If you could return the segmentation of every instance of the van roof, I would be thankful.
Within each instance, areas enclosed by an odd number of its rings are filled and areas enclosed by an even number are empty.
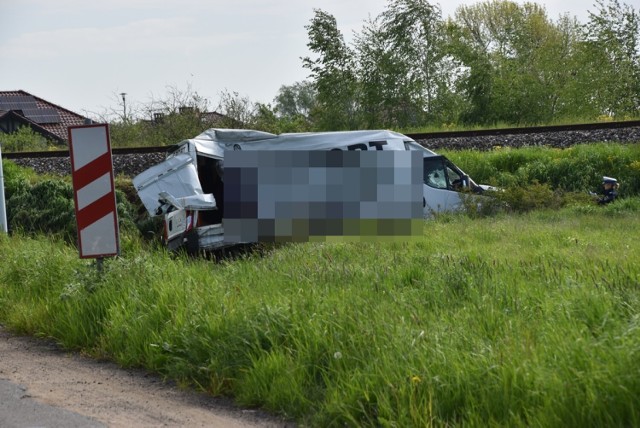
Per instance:
[[[205,152],[211,155],[221,156],[224,150],[328,150],[336,148],[345,149],[350,146],[364,144],[368,147],[375,147],[375,142],[384,141],[390,150],[408,150],[407,143],[413,151],[419,146],[422,150],[429,151],[420,146],[411,138],[398,132],[386,130],[371,130],[320,132],[274,134],[261,131],[242,129],[226,129],[212,128],[189,140],[184,140],[181,144],[191,144],[199,152]]]
[[[293,133],[283,133],[278,135],[262,131],[242,129],[230,129],[210,128],[194,138],[198,140],[206,140],[224,143],[256,143],[262,141],[271,140],[288,141],[292,140],[303,141],[313,141],[319,139],[334,142],[339,142],[356,139],[360,140],[369,139],[401,139],[404,141],[413,141],[410,137],[394,131],[384,130],[367,130],[345,131],[319,132]]]

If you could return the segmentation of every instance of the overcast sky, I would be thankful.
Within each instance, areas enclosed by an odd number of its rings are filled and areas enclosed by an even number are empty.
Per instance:
[[[359,32],[366,18],[378,16],[386,8],[387,0],[40,0],[0,0],[0,90],[23,90],[68,109],[91,117],[121,108],[118,93],[125,92],[129,107],[166,96],[168,86],[185,92],[189,88],[209,100],[213,108],[217,105],[221,91],[237,92],[253,101],[272,102],[280,86],[303,80],[308,76],[308,70],[302,68],[301,57],[310,55],[306,46],[308,40],[305,28],[313,16],[313,9],[321,9],[336,17],[339,28],[349,42],[354,31]],[[549,17],[555,20],[562,14],[568,13],[587,23],[589,9],[595,12],[594,0],[537,0],[538,4],[545,6]],[[444,16],[451,16],[460,4],[474,4],[478,0],[448,0],[439,2]],[[640,0],[622,0],[636,9],[640,8]]]

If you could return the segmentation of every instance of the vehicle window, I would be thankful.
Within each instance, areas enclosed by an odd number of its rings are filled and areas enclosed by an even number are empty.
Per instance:
[[[447,189],[447,182],[445,170],[445,166],[442,158],[425,158],[423,167],[424,177],[424,183],[429,186],[440,189]]]
[[[448,182],[449,184],[448,189],[456,191],[463,191],[463,177],[460,171],[449,161],[446,162],[446,167],[448,178]]]

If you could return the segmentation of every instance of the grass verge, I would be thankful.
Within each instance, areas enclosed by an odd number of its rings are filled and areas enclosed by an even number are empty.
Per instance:
[[[124,242],[122,257],[107,261],[101,274],[64,242],[23,236],[0,237],[0,321],[16,332],[55,338],[61,345],[129,366],[144,367],[208,392],[233,396],[240,405],[261,407],[311,426],[425,426],[437,425],[580,426],[636,426],[640,424],[640,268],[640,243],[629,231],[639,230],[638,201],[588,209],[580,207],[477,219],[449,214],[424,224],[424,236],[419,242],[379,244],[353,243],[284,245],[257,256],[219,263],[170,256],[163,250],[142,248],[136,241]]]

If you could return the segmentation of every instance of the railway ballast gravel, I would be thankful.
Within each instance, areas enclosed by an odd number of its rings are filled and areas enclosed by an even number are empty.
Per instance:
[[[621,143],[640,143],[640,126],[609,129],[578,130],[557,132],[543,132],[512,134],[501,133],[496,129],[496,135],[478,135],[466,137],[457,137],[417,138],[418,142],[431,150],[464,150],[473,149],[483,151],[509,147],[514,148],[537,146],[560,148],[566,148],[579,144],[602,142]],[[142,152],[125,154],[113,154],[114,171],[116,176],[121,175],[132,177],[160,162],[166,157],[166,153],[156,151],[147,153]],[[70,162],[68,155],[55,157],[16,157],[12,156],[11,160],[21,166],[30,167],[40,174],[68,175],[71,170]]]

